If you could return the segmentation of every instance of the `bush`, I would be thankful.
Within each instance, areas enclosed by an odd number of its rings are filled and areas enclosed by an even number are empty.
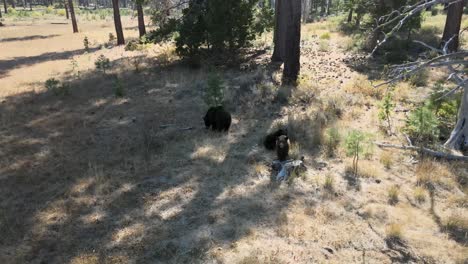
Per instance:
[[[354,176],[357,177],[358,175],[358,163],[361,155],[368,156],[372,153],[372,144],[369,139],[369,136],[358,130],[352,130],[346,138],[345,143],[346,154],[353,157],[353,161],[352,168]]]
[[[59,81],[54,78],[49,78],[51,79],[46,80],[45,85],[46,89],[54,93],[54,95],[65,95],[69,93],[69,85],[65,84],[60,85],[60,81]]]
[[[320,39],[318,45],[319,43],[319,51],[324,52],[328,52],[330,49],[330,45],[328,40],[322,39]]]
[[[327,175],[325,178],[325,180],[323,186],[325,190],[329,191],[333,191],[334,189],[334,180],[332,176],[331,175]]]
[[[401,240],[402,238],[402,228],[400,224],[393,223],[389,225],[386,230],[386,239],[391,240]]]
[[[211,73],[208,77],[206,89],[205,94],[205,103],[210,107],[222,106],[224,103],[224,85],[222,79],[217,74]]]
[[[334,127],[325,130],[324,137],[322,141],[323,147],[325,154],[329,157],[333,157],[340,143],[341,139],[341,137],[338,129]]]
[[[456,123],[458,115],[458,112],[461,101],[461,93],[456,94],[449,96],[443,97],[452,89],[446,89],[438,82],[435,87],[435,91],[431,94],[430,99],[430,103],[432,107],[435,114],[439,120],[439,126],[440,134],[444,139],[448,137]]]
[[[391,152],[385,151],[383,152],[382,152],[380,157],[380,161],[384,166],[386,169],[390,169],[392,166],[394,161],[393,160],[393,154]]]
[[[424,202],[426,199],[426,193],[425,189],[419,186],[415,188],[414,193],[414,197],[417,202],[420,203]]]
[[[432,106],[428,102],[422,106],[417,108],[409,114],[404,131],[417,143],[430,143],[434,141],[438,138],[440,132],[439,129],[439,121],[436,115],[434,114]]]
[[[109,43],[114,43],[116,39],[115,35],[111,32],[110,34],[109,32],[109,41],[108,39]]]
[[[413,85],[417,87],[426,86],[428,82],[429,76],[429,70],[425,69],[423,69],[412,75],[408,78],[409,82]]]
[[[256,1],[246,0],[231,1],[219,0],[206,0],[201,5],[199,1],[190,1],[189,6],[183,10],[183,14],[178,31],[179,35],[176,39],[177,52],[180,56],[189,57],[199,54],[202,47],[205,46],[211,51],[218,53],[226,51],[234,51],[246,46],[253,40],[260,30],[254,28],[255,23],[254,14],[254,8],[257,4]]]
[[[395,105],[393,102],[392,97],[392,93],[388,92],[379,104],[379,108],[378,117],[381,122],[386,122],[386,125],[389,133],[391,133],[392,128],[391,121],[391,116],[393,112]]]
[[[115,84],[115,88],[114,92],[116,97],[123,97],[125,95],[125,91],[124,86],[122,82],[119,78],[116,78]]]
[[[89,41],[87,36],[85,36],[83,42],[85,51],[87,52],[91,51],[89,49]]]
[[[330,33],[326,32],[327,33],[323,33],[322,36],[321,34],[319,38],[321,39],[328,40],[331,38],[330,35]]]
[[[399,187],[395,185],[388,189],[388,199],[390,204],[394,204],[398,203],[399,199]]]
[[[105,74],[106,72],[106,70],[110,69],[110,60],[103,55],[101,54],[97,59],[95,62],[95,65],[97,69],[103,71]]]

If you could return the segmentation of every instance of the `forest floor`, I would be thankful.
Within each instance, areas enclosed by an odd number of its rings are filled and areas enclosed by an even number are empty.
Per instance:
[[[180,63],[171,44],[150,46],[140,51],[125,51],[123,47],[104,48],[113,29],[112,20],[79,22],[81,33],[72,35],[70,26],[63,19],[27,21],[5,21],[0,35],[0,263],[334,263],[467,263],[468,198],[467,190],[468,165],[424,159],[412,152],[382,150],[369,143],[367,154],[360,162],[359,178],[350,177],[349,168],[352,159],[346,155],[343,139],[354,128],[368,133],[372,141],[406,144],[406,138],[397,132],[389,137],[381,127],[378,117],[378,105],[386,89],[374,89],[367,79],[375,77],[375,67],[363,60],[363,56],[348,50],[354,40],[337,32],[333,23],[324,22],[304,25],[303,29],[301,78],[297,88],[280,87],[281,69],[268,63],[271,51],[268,37],[259,39],[253,47],[266,52],[253,52],[250,60],[237,67],[225,67],[220,70],[225,83],[227,107],[233,114],[233,124],[228,134],[218,134],[205,130],[202,119],[207,108],[202,98],[209,66],[194,70]],[[281,125],[288,127],[293,145],[291,153],[293,157],[304,156],[308,171],[288,182],[277,183],[270,165],[276,155],[263,149],[262,140],[269,131]],[[394,130],[399,131],[409,111],[442,75],[432,71],[428,85],[419,88],[403,82],[397,86]],[[328,156],[324,130],[335,127],[343,138],[337,149]],[[44,84],[51,77],[67,84],[66,93],[58,95],[46,90]],[[124,18],[125,36],[129,39],[137,37],[136,19]],[[94,63],[101,54],[110,59],[111,67],[105,72],[96,70]],[[85,53],[83,41],[86,35],[90,43],[89,51]]]

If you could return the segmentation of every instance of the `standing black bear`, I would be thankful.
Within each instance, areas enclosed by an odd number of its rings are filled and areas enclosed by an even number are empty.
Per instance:
[[[271,150],[275,150],[277,141],[278,138],[283,135],[287,136],[287,130],[285,129],[278,129],[278,130],[274,132],[267,135],[264,141],[264,145],[266,149]]]
[[[217,131],[228,131],[230,127],[232,119],[231,118],[231,114],[225,110],[222,106],[219,106],[215,107],[210,107],[206,114],[204,118],[205,125],[207,129],[212,128],[212,130]]]
[[[288,138],[286,135],[282,135],[278,137],[276,144],[276,148],[278,159],[279,161],[283,161],[287,160],[289,153],[289,145]]]

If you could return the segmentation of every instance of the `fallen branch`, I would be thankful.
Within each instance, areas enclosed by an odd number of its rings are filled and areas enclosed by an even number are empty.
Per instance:
[[[453,155],[453,154],[441,152],[433,150],[427,148],[423,148],[414,146],[396,145],[392,144],[379,143],[375,143],[378,147],[385,148],[391,148],[407,150],[411,150],[421,152],[436,158],[448,160],[453,161],[463,161],[468,162],[468,156]]]

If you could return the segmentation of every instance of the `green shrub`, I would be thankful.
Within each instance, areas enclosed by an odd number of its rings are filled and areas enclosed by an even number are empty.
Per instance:
[[[391,124],[391,116],[395,105],[393,102],[392,93],[388,92],[384,97],[381,102],[380,101],[379,108],[378,117],[380,121],[386,122],[387,128],[390,133],[392,129]]]
[[[432,142],[438,138],[440,132],[439,127],[439,121],[433,110],[433,106],[429,103],[425,103],[424,105],[417,108],[411,112],[406,122],[404,130],[415,142],[424,144]]]
[[[364,155],[366,158],[372,154],[373,146],[370,140],[370,136],[362,132],[357,130],[352,130],[347,136],[345,140],[345,148],[347,156],[353,157],[353,161],[352,168],[354,176],[358,177],[358,163],[361,155]]]
[[[115,88],[114,93],[116,97],[123,97],[125,94],[125,90],[124,86],[122,82],[119,78],[116,78],[115,84]]]
[[[46,79],[45,86],[47,90],[52,92],[56,95],[65,95],[69,93],[69,86],[68,84],[64,84],[60,85],[60,81],[59,81],[54,78],[51,78],[47,80]]]
[[[319,51],[324,52],[328,52],[330,49],[330,44],[328,40],[322,39],[321,40],[320,39],[318,43],[319,45]]]
[[[54,13],[54,7],[52,6],[47,6],[44,12],[47,14],[51,14]]]
[[[327,33],[323,33],[322,36],[321,34],[319,38],[321,39],[328,40],[331,38],[330,35],[330,33],[326,32]]]
[[[217,74],[213,73],[211,73],[208,77],[208,79],[205,94],[205,103],[210,107],[222,106],[224,102],[224,85],[222,79]]]
[[[89,41],[87,36],[85,36],[83,42],[84,47],[85,51],[85,52],[89,52],[90,51],[89,46]]]
[[[461,93],[456,93],[450,96],[445,96],[452,88],[446,89],[438,82],[435,87],[435,91],[431,94],[430,99],[430,104],[432,105],[434,113],[438,117],[439,121],[439,127],[441,137],[448,137],[456,123],[458,114],[459,107],[461,102]]]
[[[409,82],[413,85],[418,87],[425,86],[427,85],[429,77],[429,72],[427,69],[423,69],[412,75],[408,78]]]
[[[334,155],[339,145],[341,140],[341,137],[338,129],[334,127],[325,130],[323,142],[323,146],[325,154],[329,157],[335,156]]]
[[[97,69],[103,71],[105,74],[106,72],[106,70],[110,68],[110,60],[103,55],[101,54],[97,59],[95,62],[95,65]]]

